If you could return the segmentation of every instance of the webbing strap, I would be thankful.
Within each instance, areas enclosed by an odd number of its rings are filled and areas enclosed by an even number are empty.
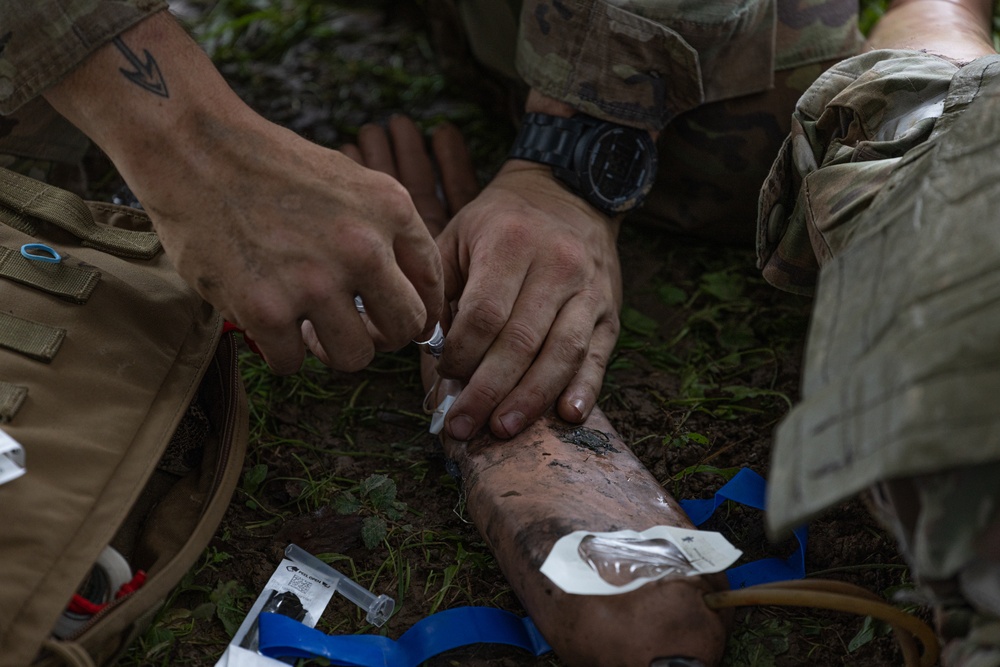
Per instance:
[[[30,235],[36,233],[36,227],[29,219],[33,217],[53,224],[78,237],[84,245],[120,256],[141,259],[151,259],[160,251],[160,243],[155,233],[123,229],[99,225],[95,222],[92,212],[83,200],[71,193],[5,169],[0,169],[0,219],[11,226]]]
[[[417,622],[397,640],[378,635],[346,635],[330,636],[285,616],[273,613],[262,613],[259,617],[259,652],[271,658],[326,658],[330,664],[345,667],[417,667],[434,656],[452,649],[478,643],[499,643],[519,647],[537,656],[550,652],[551,648],[529,618],[522,618],[504,610],[482,607],[461,607],[434,614]]]
[[[19,409],[27,396],[28,391],[26,387],[21,386],[2,381],[0,381],[0,423],[7,423],[12,419]]]
[[[11,280],[81,304],[85,303],[100,279],[100,272],[67,265],[63,263],[47,263],[28,260],[20,252],[0,246],[0,276]]]
[[[54,358],[65,336],[66,330],[22,319],[4,312],[0,312],[0,347],[6,348],[34,359],[48,363]]]
[[[807,526],[801,526],[792,531],[799,547],[786,559],[774,558],[765,558],[728,569],[726,573],[731,589],[739,589],[754,585],[789,580],[802,579],[805,575],[805,552],[808,536]],[[765,511],[766,480],[749,468],[743,468],[737,474],[718,490],[712,499],[681,500],[680,504],[693,523],[699,527],[727,500]]]

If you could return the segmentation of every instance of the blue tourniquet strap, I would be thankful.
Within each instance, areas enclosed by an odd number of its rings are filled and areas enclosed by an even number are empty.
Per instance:
[[[749,469],[743,467],[733,478],[717,491],[713,499],[695,500],[681,500],[680,504],[691,520],[696,526],[700,525],[710,517],[720,505],[729,500],[760,510],[765,510],[766,482],[763,477]],[[798,549],[786,559],[772,558],[762,559],[726,570],[731,589],[738,589],[757,584],[804,578],[805,572],[804,554],[808,531],[806,526],[802,526],[792,531],[798,543]]]
[[[324,657],[333,665],[352,667],[416,667],[435,655],[455,648],[478,643],[502,643],[522,648],[538,656],[552,650],[531,620],[500,609],[481,607],[460,607],[432,615],[417,622],[397,640],[375,635],[348,635],[330,636],[287,617],[278,614],[264,613],[259,616],[259,650],[263,655],[274,658],[288,657],[297,658]]]

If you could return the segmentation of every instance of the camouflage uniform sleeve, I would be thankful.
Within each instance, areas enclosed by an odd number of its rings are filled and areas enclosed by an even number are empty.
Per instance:
[[[522,6],[517,54],[517,70],[530,86],[591,115],[651,130],[659,129],[676,115],[704,103],[762,91],[772,86],[775,56],[775,0],[548,0],[526,0]]]
[[[77,0],[70,2],[55,0],[0,0],[0,114],[9,114],[60,80],[98,48],[148,16],[167,7],[166,0]]]

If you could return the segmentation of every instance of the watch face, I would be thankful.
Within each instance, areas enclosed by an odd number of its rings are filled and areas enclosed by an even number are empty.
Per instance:
[[[633,209],[651,188],[656,171],[656,153],[655,146],[647,132],[623,127],[612,127],[598,134],[589,145],[583,166],[594,203],[609,211],[625,211]]]

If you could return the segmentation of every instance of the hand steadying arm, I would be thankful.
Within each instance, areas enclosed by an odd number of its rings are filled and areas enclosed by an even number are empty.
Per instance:
[[[584,422],[596,403],[607,364],[618,336],[621,299],[621,275],[616,243],[620,220],[606,216],[557,181],[547,165],[510,159],[479,197],[459,211],[438,238],[445,267],[446,295],[458,305],[438,369],[442,376],[460,379],[468,383],[450,411],[446,427],[454,438],[466,439],[485,424],[499,437],[513,437],[555,403],[560,417],[572,422]],[[575,113],[568,105],[532,92],[525,110],[563,116]]]

